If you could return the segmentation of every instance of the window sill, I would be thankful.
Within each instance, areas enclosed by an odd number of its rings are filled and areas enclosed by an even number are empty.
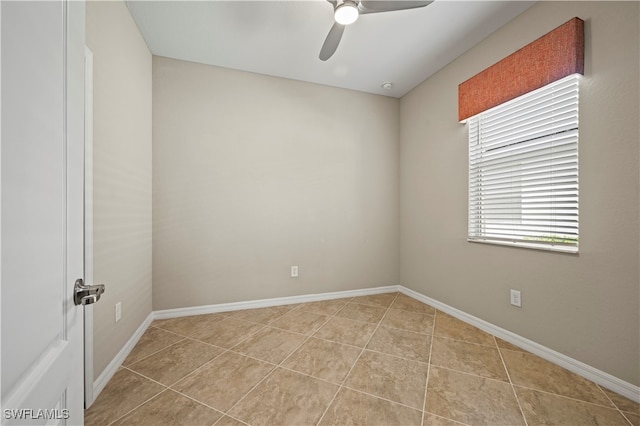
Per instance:
[[[495,245],[537,250],[544,251],[557,252],[566,254],[579,255],[578,247],[558,246],[553,246],[531,243],[514,242],[502,241],[498,241],[478,239],[467,239],[468,242],[475,243]]]

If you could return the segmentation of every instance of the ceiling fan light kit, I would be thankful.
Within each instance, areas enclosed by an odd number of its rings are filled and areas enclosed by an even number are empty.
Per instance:
[[[326,38],[320,51],[319,58],[323,61],[328,60],[335,52],[339,44],[346,26],[354,23],[360,15],[375,13],[381,13],[425,7],[434,0],[326,0],[334,7],[334,17],[335,21]]]
[[[355,22],[359,18],[359,13],[357,5],[355,1],[346,0],[341,4],[337,5],[335,9],[334,16],[336,22],[342,25],[349,25]]]

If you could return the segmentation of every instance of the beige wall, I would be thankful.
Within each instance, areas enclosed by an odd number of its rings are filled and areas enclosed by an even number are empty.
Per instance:
[[[639,4],[635,2],[540,2],[479,44],[401,99],[401,284],[567,355],[636,385],[640,385],[639,202]],[[580,92],[580,250],[579,256],[531,250],[470,243],[466,242],[467,222],[467,129],[457,122],[457,85],[492,64],[575,16],[585,20],[586,50],[586,69]],[[522,290],[523,307],[519,309],[509,305],[509,288]]]
[[[372,287],[398,284],[398,140],[399,100],[390,98],[164,58],[154,56],[153,79],[153,277],[153,306],[155,310]],[[292,264],[300,267],[300,278],[289,278]]]
[[[120,1],[108,2],[87,2],[87,44],[94,54],[94,245],[94,281],[106,284],[106,292],[94,309],[94,376],[98,376],[134,333],[151,311],[152,246],[151,235],[151,189],[152,179],[151,118],[152,62],[151,55],[124,3]],[[114,318],[114,306],[117,301],[122,301],[122,319],[116,324]]]

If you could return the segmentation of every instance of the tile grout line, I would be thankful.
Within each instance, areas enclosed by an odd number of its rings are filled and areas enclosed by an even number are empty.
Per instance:
[[[495,349],[496,347],[497,346],[474,342],[467,340],[463,340],[445,336],[437,336],[438,339],[448,340],[450,341],[468,344],[487,348],[491,348]],[[493,338],[495,338],[495,336],[488,333],[487,334]]]
[[[351,321],[360,322],[364,324],[373,324],[372,322],[346,317],[335,316],[338,318],[347,319]],[[366,306],[366,307],[371,308],[386,309],[381,306],[378,306],[364,305],[360,303],[354,303],[354,305]],[[396,308],[392,309],[395,311],[415,313],[419,313],[421,312],[412,311],[405,309],[399,309]],[[398,330],[412,331],[411,330],[407,330],[403,328],[392,327],[388,327]],[[427,314],[421,314],[423,315],[432,316],[434,315]],[[391,308],[388,308],[388,310],[392,310]],[[417,333],[415,330],[413,333]],[[425,334],[423,333],[419,333],[417,334]],[[386,315],[386,310],[385,313]]]
[[[522,385],[518,384],[512,385],[516,388],[520,388],[540,393],[570,400],[576,402],[580,403],[594,406],[604,408],[611,410],[624,412],[617,408],[614,403],[614,407],[604,405],[597,403],[592,402],[583,400],[573,397],[561,394],[551,392]]]
[[[148,328],[154,328],[183,337],[188,338],[194,338],[193,336],[180,333],[176,331],[168,329],[169,328],[164,328],[160,325],[153,325],[157,321],[162,321],[167,322],[173,320],[179,320],[185,318],[191,318],[195,316],[206,316],[219,317],[220,319],[212,323],[216,323],[222,321],[230,317],[219,313],[214,313],[210,314],[206,314],[186,316],[156,320],[152,321]]]
[[[157,380],[151,378],[139,372],[128,367],[121,367],[139,376],[149,380],[168,389],[170,387],[166,385],[157,381]]]
[[[182,337],[189,337],[182,334],[169,329],[166,329],[162,327],[157,325],[153,325],[153,321],[149,326],[149,328],[153,328],[169,333]],[[219,321],[223,320],[225,318],[221,318]],[[211,315],[215,315],[217,314],[213,314]],[[184,318],[186,317],[181,317]]]
[[[373,353],[386,356],[387,357],[396,358],[405,361],[415,362],[416,363],[429,365],[429,361],[423,361],[414,359],[399,355],[391,354],[372,349],[368,348],[366,348],[367,351]],[[432,336],[424,334],[426,335],[423,336],[427,336],[431,337]]]
[[[250,424],[237,418],[227,414],[223,413],[223,415],[211,426],[214,426],[221,422],[224,418],[225,416],[230,418],[242,424],[247,426],[251,426]]]
[[[325,325],[330,321],[332,317],[331,316],[327,316],[326,320],[323,322],[321,326],[314,330],[309,334],[304,336],[307,337],[296,347],[282,360],[277,364],[277,368],[281,366],[296,352],[312,337],[314,333]],[[289,330],[284,330],[287,331]]]
[[[520,351],[515,351],[497,346],[498,351],[504,368],[507,373],[508,382],[512,387],[515,394],[515,388],[521,388],[554,396],[571,400],[577,402],[587,404],[618,411],[624,412],[618,408],[614,402],[613,407],[562,394],[531,387],[525,385],[513,383],[501,352],[504,350],[512,352],[522,352]],[[483,376],[469,372],[443,366],[433,366],[461,374],[480,378],[498,382],[501,383],[507,383],[505,381],[490,377]],[[515,395],[519,405],[520,406],[519,398]],[[495,336],[491,335],[495,340]],[[485,347],[488,345],[480,345]],[[465,343],[471,343],[470,341]]]
[[[223,352],[214,358],[178,380],[179,381],[185,378],[201,368],[205,365],[212,361],[223,353],[230,350],[230,348],[226,348],[200,339],[198,337],[185,335],[168,330],[155,326],[150,326],[173,334],[183,338],[158,350],[126,366],[122,365],[122,366],[127,368],[136,364],[160,352],[185,340],[190,340],[199,342],[222,350]],[[270,325],[261,323],[234,318],[236,320],[248,322],[263,326],[252,333],[250,333],[231,347],[234,347],[248,339],[265,328]],[[232,318],[231,316],[220,319],[223,321],[227,318]],[[217,313],[212,315],[218,315]]]
[[[311,377],[315,379],[319,379],[312,376],[289,369],[283,366],[284,362],[285,362],[307,342],[314,334],[328,323],[331,319],[335,318],[337,313],[341,311],[350,303],[351,303],[351,299],[346,303],[339,309],[330,316],[328,316],[325,322],[319,327],[310,334],[307,337],[301,344],[297,347],[284,359],[280,362],[276,368],[280,367],[285,368],[290,371],[293,371],[297,373],[307,375],[305,376]],[[334,385],[336,384],[326,381],[326,382]],[[338,385],[338,392],[340,388],[340,385]],[[327,407],[327,409],[330,405],[330,402]]]
[[[227,415],[220,410],[194,398],[188,395],[174,389],[168,387],[167,391],[171,391],[196,403],[199,405],[201,405],[213,410],[221,414],[222,414],[221,418]],[[219,419],[214,422],[214,424],[218,422],[220,420]]]
[[[171,391],[172,391],[198,404],[204,406],[217,412],[221,414],[221,417],[212,424],[213,425],[219,422],[223,417],[227,416],[228,415],[224,412],[202,401],[200,401],[184,393],[172,388],[167,389]],[[237,419],[233,418],[235,419],[233,420],[239,420]],[[241,421],[241,422],[246,424],[246,423]],[[231,417],[233,416],[228,416]]]
[[[620,412],[623,416],[625,420],[629,423],[629,425],[633,426],[634,425],[632,421],[625,415],[625,412],[620,411]],[[629,414],[631,414],[630,412]]]
[[[233,318],[235,320],[244,322],[248,322],[252,324],[260,325],[261,327],[252,332],[250,332],[244,337],[237,342],[232,345],[228,348],[223,347],[218,345],[201,340],[194,337],[193,339],[201,342],[215,347],[220,348],[226,351],[230,351],[234,353],[240,354],[239,352],[233,351],[233,348],[244,342],[269,326],[268,324],[244,320],[243,319]],[[227,318],[232,318],[231,316]]]
[[[335,385],[335,383],[330,382],[320,378],[314,377],[304,373],[296,371],[292,369],[282,366],[273,362],[264,360],[251,355],[239,352],[233,349],[237,344],[231,348],[225,350],[237,355],[249,358],[259,362],[268,364],[274,367],[281,367],[294,372],[301,374],[320,380],[322,380]],[[315,337],[315,333],[335,316],[332,314],[321,314],[321,315],[329,317],[327,321],[319,328],[313,331],[314,334],[307,335],[300,333],[282,329],[275,327],[271,327],[284,331],[289,332],[300,335],[305,337],[314,338],[328,342],[354,348],[361,349],[360,347],[346,344],[316,337]],[[300,347],[297,347],[292,353],[296,351]],[[303,344],[309,339],[305,339],[305,341],[301,344]],[[270,327],[269,325],[264,327]]]
[[[154,355],[172,346],[185,340],[193,341],[199,343],[212,347],[216,349],[221,350],[221,352],[208,361],[181,377],[175,381],[170,385],[165,385],[133,369],[132,367],[143,359],[139,361],[128,366],[122,366],[125,368],[140,375],[141,376],[167,387],[173,390],[172,386],[176,384],[204,367],[208,364],[212,362],[223,354],[230,350],[216,345],[215,345],[196,339],[192,337],[184,337],[183,339],[161,350],[154,353]]]
[[[435,336],[435,327],[437,316],[437,310],[435,310],[433,317],[433,322],[431,330],[431,338],[430,343],[428,364],[427,371],[427,375],[425,383],[425,388],[423,398],[422,417],[421,424],[424,425],[424,420],[426,408],[426,404],[428,389],[430,373],[431,372],[432,358],[433,343]]]
[[[275,367],[277,367],[290,372],[298,374],[303,376],[329,384],[335,386],[339,386],[339,384],[328,380],[313,376],[309,374],[295,370],[289,367],[279,365]]]
[[[222,350],[220,353],[210,360],[206,362],[192,371],[188,373],[168,386],[168,388],[174,391],[179,392],[173,387],[180,382],[195,374],[204,368],[208,365],[213,362],[226,353],[231,351],[227,349],[221,348],[214,345],[210,345]]]
[[[224,412],[225,415],[229,415],[230,417],[234,417],[228,414],[229,413],[238,405],[255,389],[276,371],[278,367],[276,364],[266,375],[253,386],[234,404],[228,409]]]
[[[371,334],[362,348],[360,353],[343,379],[332,399],[329,402],[327,406],[316,424],[318,426],[322,421],[331,406],[342,389],[346,381],[350,375],[356,365],[360,359],[366,348],[384,320],[390,308],[393,304],[397,298],[399,293],[397,291],[394,297],[381,318],[378,322],[375,329]]]
[[[609,401],[618,411],[625,419],[631,426],[633,426],[633,424],[631,421],[618,406],[609,396],[602,388],[600,385],[596,384],[596,385]]]
[[[274,367],[278,367],[301,375],[333,385],[340,386],[339,383],[329,381],[329,380],[314,376],[310,374],[296,370],[295,369],[257,358],[256,357],[229,349],[225,351],[263,363],[268,364]],[[423,364],[428,364],[427,362],[414,360],[397,355],[389,354],[370,349],[365,350],[369,352],[394,358],[401,360]],[[324,339],[317,338],[312,335],[309,336],[309,340],[312,338],[334,344],[360,350],[364,348],[350,345],[348,345]],[[384,397],[373,395],[361,390],[359,390],[345,386],[349,389],[353,390],[382,399],[386,399]],[[402,405],[402,403],[389,400],[390,401]],[[292,354],[296,352],[300,348],[296,348]],[[175,390],[172,386],[171,390]],[[417,410],[417,408],[409,407]],[[187,377],[186,375],[183,379]]]
[[[307,334],[285,329],[274,325],[274,323],[281,319],[285,315],[293,311],[298,310],[316,315],[328,317],[327,321],[326,321],[317,329],[312,332],[314,333],[320,328],[324,326],[328,320],[332,318],[336,314],[321,314],[316,312],[308,311],[303,310],[302,307],[297,307],[292,309],[273,320],[265,324],[265,323],[243,319],[234,318],[243,321],[270,327],[285,331],[303,336],[307,336]],[[261,329],[252,334],[254,334],[263,329]],[[264,309],[262,308],[256,308],[259,309]],[[341,307],[338,311],[342,309]]]
[[[238,405],[256,388],[276,371],[278,367],[276,365],[259,381],[252,387],[233,405],[227,410],[223,413],[226,415],[230,415],[228,416],[233,417],[229,413]],[[245,423],[247,422],[242,421]]]
[[[171,330],[160,327],[156,325],[153,325],[153,321],[149,326],[149,328],[154,328],[161,331],[176,335],[176,336],[183,337],[188,337],[176,332]],[[148,331],[148,329],[144,332]]]
[[[226,353],[230,353],[236,355],[248,358],[268,365],[272,367],[266,375],[268,375],[279,367],[288,371],[298,374],[336,386],[339,386],[336,383],[298,371],[292,369],[281,365],[254,357],[250,355],[241,353],[230,349],[224,349],[222,353],[187,375],[177,381],[166,389],[173,391],[209,408],[213,409],[223,414],[248,425],[247,423],[234,417],[219,409],[209,405],[206,403],[188,395],[174,388],[176,384],[197,372],[199,370],[212,362],[219,357]],[[146,378],[146,376],[138,373],[140,375]],[[252,389],[246,393],[250,393]],[[291,353],[296,351],[298,348]]]
[[[214,345],[209,344],[193,338],[191,337],[184,337],[180,340],[159,350],[148,356],[127,366],[121,366],[121,368],[127,369],[140,375],[141,376],[160,384],[168,388],[169,388],[174,384],[191,374],[191,372],[182,377],[175,382],[171,385],[165,385],[139,372],[133,368],[137,364],[145,360],[152,356],[157,354],[160,352],[178,344],[186,340],[193,341],[199,343],[205,344],[209,346],[212,346],[218,349],[223,349],[222,353],[217,355],[211,360],[206,362],[206,364],[219,356],[224,353],[224,349]],[[202,368],[201,366],[196,369]]]
[[[494,382],[505,384],[511,384],[507,381],[503,380],[485,376],[483,376],[476,374],[460,370],[457,370],[449,367],[437,365],[433,365],[434,368],[445,370],[456,373],[477,378],[484,379]],[[525,386],[520,386],[523,387]],[[537,389],[532,389],[535,390]]]
[[[221,322],[227,319],[233,319],[237,321],[246,322],[262,326],[261,328],[257,329],[253,332],[251,332],[245,337],[233,345],[232,348],[243,342],[266,327],[268,326],[262,323],[244,320],[242,319],[234,318],[231,316],[227,316],[216,322]],[[230,348],[226,348],[222,346],[213,344],[202,339],[192,335],[188,336],[182,335],[178,333],[172,332],[175,334],[182,336],[186,339],[189,339],[221,349],[224,351],[230,350]],[[218,313],[210,315],[219,315]],[[231,312],[236,312],[235,310]]]
[[[168,390],[170,390],[186,397],[189,397],[171,387],[176,384],[219,357],[228,350],[221,348],[222,352],[193,371],[180,378],[170,385],[166,385],[155,380],[127,366],[120,366],[123,368],[137,375],[164,387],[164,389],[157,394],[146,400],[112,422],[108,424],[110,425],[135,411],[140,407]],[[183,338],[177,342],[162,349],[163,350],[187,339],[195,341],[219,348],[219,347],[188,337],[183,336]],[[194,401],[209,408],[214,408],[195,400]],[[160,352],[161,350],[154,353],[154,354]],[[141,361],[148,357],[144,357]],[[130,365],[136,365],[134,363]],[[177,333],[173,333],[178,335]]]
[[[122,419],[133,412],[139,408],[143,405],[157,397],[169,389],[169,388],[162,384],[156,381],[134,371],[129,369],[126,367],[121,367],[127,370],[134,374],[138,375],[155,383],[162,386],[164,389],[140,403],[133,408],[117,418],[107,424],[111,425]]]
[[[609,397],[598,384],[589,380],[588,381],[598,387],[612,405],[612,406],[577,398],[572,396],[528,386],[526,385],[513,383],[510,377],[510,374],[502,355],[502,351],[517,353],[524,353],[538,357],[536,355],[524,350],[516,350],[505,348],[498,346],[498,350],[510,382],[514,388],[521,388],[541,393],[571,400],[577,402],[583,403],[600,407],[619,411],[624,413]],[[491,335],[496,339],[498,337]],[[450,369],[453,371],[458,371],[456,370]]]
[[[187,337],[176,334],[176,335],[181,337],[181,339],[166,346],[165,346],[158,350],[150,354],[143,357],[138,360],[127,365],[122,364],[121,367],[123,367],[127,368],[140,362],[145,360],[150,357],[155,355],[160,352],[185,340]]]
[[[274,369],[279,368],[316,380],[335,386],[340,386],[340,384],[304,373],[285,366],[275,364],[229,350],[229,352],[271,365],[273,368],[270,372]],[[403,403],[396,401],[361,390],[350,387],[346,385],[343,385],[344,388],[360,393],[395,404],[418,411],[422,411],[418,408],[412,407]],[[204,402],[181,392],[172,387],[167,389],[185,396],[199,403],[222,413],[228,415],[221,410],[209,405]],[[404,360],[406,358],[399,358]]]
[[[355,349],[361,350],[364,348],[360,346],[351,345],[322,338],[316,337],[315,334],[309,335],[304,335],[300,333],[296,333],[304,336],[308,338],[288,356],[283,360],[281,364],[276,364],[272,362],[257,358],[253,356],[230,349],[226,350],[226,351],[234,354],[252,359],[256,361],[268,364],[274,367],[278,367],[301,375],[333,385],[340,386],[340,383],[332,382],[328,380],[305,373],[283,365],[282,364],[309,340],[314,339],[320,340],[329,343]],[[390,354],[370,349],[366,350],[370,352],[402,360],[424,364],[428,364],[428,362],[410,359],[399,355]],[[385,398],[368,393],[364,391],[351,388],[344,386],[349,389],[378,398],[386,400]],[[333,316],[333,315],[324,315],[330,317],[327,321],[328,323]],[[389,401],[398,404],[405,405],[399,402],[388,400]],[[419,409],[407,406],[406,407],[418,410]],[[283,329],[278,330],[289,331]],[[318,331],[318,328],[314,333]],[[420,333],[426,335],[428,334]]]
[[[314,337],[315,333],[333,318],[334,318],[334,314],[319,314],[327,317],[327,320],[317,329],[312,332],[314,334],[307,335],[300,333],[274,327],[272,328],[297,334],[305,337],[305,340],[297,347],[284,359],[278,364],[272,362],[257,358],[251,355],[239,352],[229,348],[227,351],[237,355],[249,358],[259,362],[271,365],[274,369],[279,367],[286,370],[314,379],[322,381],[332,385],[338,385],[336,383],[302,372],[286,367],[282,364],[310,339],[313,338],[334,344],[345,346],[347,347],[361,349],[360,347],[345,344],[325,339]]]
[[[310,336],[316,339],[321,340],[325,342],[337,344],[351,348],[362,349],[362,347],[360,346],[350,344],[342,342],[331,340],[326,338],[318,337],[314,335]],[[318,331],[317,329],[316,332]]]
[[[365,391],[353,388],[346,385],[342,385],[340,389],[346,389],[358,393],[377,399],[385,401],[395,405],[397,405],[416,411],[421,412],[420,408],[413,407],[397,401],[392,400],[388,398],[370,393]]]
[[[506,383],[510,384],[514,388],[520,388],[553,396],[566,399],[580,403],[591,405],[598,407],[605,408],[612,410],[622,411],[615,406],[613,407],[600,404],[557,393],[552,392],[531,387],[519,384],[512,383],[511,381],[508,382],[490,377],[482,376],[476,374],[447,367],[441,366],[433,366],[441,369],[450,371],[464,375],[469,376],[480,378],[496,382],[505,384]]]
[[[269,363],[274,365],[274,368],[268,372],[265,376],[252,387],[232,406],[225,412],[225,415],[229,415],[230,412],[244,400],[245,400],[248,395],[276,371],[281,364],[277,364]],[[336,313],[343,309],[344,306],[337,310],[334,314],[329,316],[325,322],[318,330],[321,328],[334,317]],[[299,347],[307,341],[312,335],[309,335],[307,339],[306,339],[287,356],[285,360],[289,358],[289,356],[299,349]],[[240,355],[247,355],[237,353]],[[314,334],[317,330],[313,332]],[[348,304],[348,301],[345,305]]]
[[[528,426],[528,422],[521,404],[518,396],[516,390],[515,386],[511,378],[511,375],[504,359],[502,355],[501,349],[498,344],[495,336],[492,336],[502,363],[504,369],[507,375],[508,380],[517,403],[522,417],[526,426]]]
[[[295,331],[290,330],[274,325],[269,324],[268,327],[278,330],[302,336],[306,338],[312,336],[319,328],[316,329],[311,331],[312,334],[307,334]],[[326,323],[332,318],[325,315],[322,315],[328,318],[324,321],[320,327],[320,328],[326,324]]]

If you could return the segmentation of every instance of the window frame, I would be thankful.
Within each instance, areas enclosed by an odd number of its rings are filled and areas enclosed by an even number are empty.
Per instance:
[[[580,74],[573,74],[464,120],[468,128],[468,228],[467,241],[471,242],[579,254],[579,97]],[[575,150],[567,150],[568,159],[566,164],[556,158],[556,141],[575,146]],[[542,108],[535,109],[528,107],[538,98]],[[543,151],[547,162],[532,159]],[[548,177],[544,177],[546,172],[533,162],[549,167]],[[571,176],[566,178],[555,176],[561,170]],[[499,160],[486,160],[485,157],[499,157]],[[563,115],[569,108],[572,116]],[[571,103],[561,104],[568,97]],[[485,124],[487,117],[494,124]],[[523,123],[534,128],[521,127]],[[536,176],[531,178],[533,168]],[[529,145],[541,147],[525,148]]]

